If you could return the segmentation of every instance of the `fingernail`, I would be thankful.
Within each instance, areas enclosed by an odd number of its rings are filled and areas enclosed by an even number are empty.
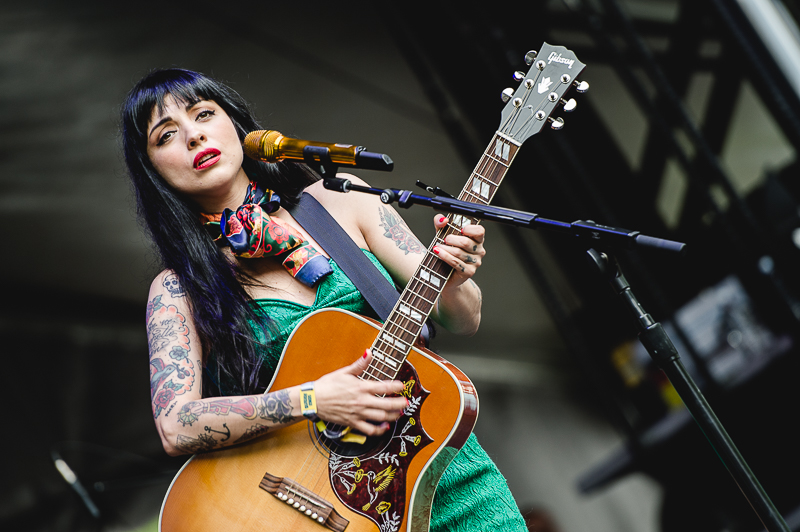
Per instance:
[[[439,247],[434,247],[432,250],[434,253],[438,255],[440,252],[438,248]]]
[[[368,350],[365,350],[364,354],[362,356],[363,359],[366,359],[368,354]]]
[[[406,398],[407,407],[410,406],[410,402],[408,398]]]
[[[381,427],[384,431],[389,430],[390,426],[388,422],[383,422],[385,423],[382,423]]]
[[[439,223],[444,223],[442,222],[446,221],[446,217],[444,216],[440,216],[438,220]]]

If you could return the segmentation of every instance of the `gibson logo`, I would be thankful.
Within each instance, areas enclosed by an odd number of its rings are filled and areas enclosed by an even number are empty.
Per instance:
[[[560,53],[552,52],[551,53],[548,58],[548,64],[553,62],[560,63],[568,65],[568,68],[571,69],[574,63],[574,59],[570,59],[562,57]]]

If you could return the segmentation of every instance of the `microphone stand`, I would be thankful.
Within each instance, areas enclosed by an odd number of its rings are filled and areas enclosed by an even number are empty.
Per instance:
[[[483,205],[459,200],[448,195],[439,195],[432,197],[413,194],[410,190],[382,189],[354,184],[346,179],[325,177],[323,183],[324,187],[335,191],[344,192],[355,191],[379,195],[382,202],[388,204],[396,201],[399,207],[408,208],[414,204],[424,205],[448,212],[534,229],[543,228],[567,234],[591,241],[602,241],[612,245],[628,248],[644,247],[679,253],[683,253],[685,249],[684,243],[643,235],[638,231],[634,231],[601,225],[591,221],[577,221],[570,223],[544,218],[536,214],[488,205]],[[419,182],[417,183],[424,188],[444,194],[441,189],[428,187]]]
[[[443,195],[432,197],[416,195],[409,190],[381,189],[356,185],[345,179],[326,177],[323,184],[328,189],[343,192],[355,191],[379,195],[382,202],[388,204],[396,201],[400,207],[407,208],[414,204],[426,205],[440,210],[527,228],[544,228],[573,236],[592,243],[587,250],[590,262],[609,283],[617,295],[621,297],[634,316],[639,332],[639,339],[654,361],[664,372],[768,532],[791,531],[788,526],[748,466],[680,359],[680,355],[661,325],[646,312],[633,293],[615,258],[608,253],[596,251],[591,245],[633,248],[642,247],[683,254],[685,247],[684,243],[647,236],[638,232],[600,225],[591,221],[561,222],[540,217],[536,214],[467,202]],[[431,192],[444,193],[439,188],[432,189],[417,182]]]

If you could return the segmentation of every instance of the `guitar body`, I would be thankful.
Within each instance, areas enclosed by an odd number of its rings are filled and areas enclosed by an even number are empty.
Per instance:
[[[406,383],[405,394],[411,405],[385,435],[339,448],[320,434],[314,423],[306,421],[281,428],[249,443],[192,457],[173,480],[162,506],[159,526],[162,532],[184,531],[261,530],[298,532],[331,530],[364,531],[428,531],[433,494],[441,474],[469,436],[477,419],[478,399],[472,383],[459,369],[426,349],[412,348],[396,378]],[[325,309],[307,316],[289,338],[269,390],[277,390],[309,382],[349,364],[374,343],[381,324],[340,309]]]

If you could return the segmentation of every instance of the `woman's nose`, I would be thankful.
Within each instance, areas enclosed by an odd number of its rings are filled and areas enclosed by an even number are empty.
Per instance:
[[[187,144],[189,148],[195,148],[201,143],[207,140],[205,135],[201,130],[195,129],[187,133]]]

